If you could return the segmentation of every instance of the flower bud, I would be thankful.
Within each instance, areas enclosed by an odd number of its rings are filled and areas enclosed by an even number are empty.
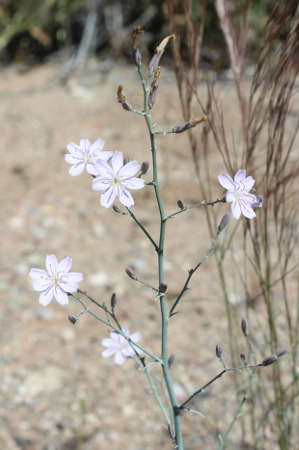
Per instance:
[[[274,355],[271,355],[265,358],[260,365],[262,366],[266,366],[270,365],[274,363],[278,360],[278,356],[276,354],[272,354]]]
[[[227,212],[222,218],[219,225],[218,226],[217,232],[220,233],[226,228],[229,222],[230,216],[229,212],[228,214]]]
[[[115,213],[116,212],[117,214],[126,215],[127,215],[127,213],[121,210],[117,205],[113,205],[113,207],[112,207]]]
[[[111,298],[110,302],[112,311],[114,311],[115,307],[117,303],[116,295],[114,292],[111,297]]]
[[[140,173],[140,175],[142,175],[146,174],[149,168],[149,163],[145,161],[144,161],[141,166]]]
[[[241,353],[240,356],[240,358],[243,364],[246,364],[246,358],[245,354]]]
[[[216,346],[216,354],[217,358],[221,359],[222,358],[222,354],[223,352],[221,347],[218,343]]]
[[[129,277],[130,279],[131,277],[131,279],[136,281],[137,279],[136,275],[135,274],[130,268],[126,268],[125,271]]]
[[[170,356],[168,360],[168,367],[170,368],[173,364],[175,360],[175,356],[173,354],[171,355]]]
[[[142,63],[142,56],[140,51],[139,48],[136,48],[134,51],[134,57],[136,65],[140,67]]]
[[[189,129],[194,127],[202,122],[204,122],[208,120],[207,116],[203,116],[203,117],[197,119],[193,119],[187,122],[185,122],[177,126],[172,129],[172,133],[174,133],[178,134],[183,132]]]
[[[252,205],[253,208],[261,208],[263,205],[264,201],[264,197],[261,195],[255,195],[256,199],[256,203],[255,201]]]
[[[279,358],[285,354],[286,352],[287,354],[287,350],[285,349],[282,350],[277,352],[276,354],[278,358]]]
[[[160,283],[159,288],[159,292],[162,293],[166,293],[167,289],[168,289],[168,285],[165,283]]]
[[[181,199],[177,200],[177,205],[182,211],[185,207],[183,200],[179,200]]]
[[[71,322],[69,323],[75,324],[77,322],[77,318],[73,315],[69,315],[68,318],[68,320]]]
[[[243,318],[241,322],[241,328],[243,333],[245,337],[247,337],[249,333],[249,328],[247,319]]]

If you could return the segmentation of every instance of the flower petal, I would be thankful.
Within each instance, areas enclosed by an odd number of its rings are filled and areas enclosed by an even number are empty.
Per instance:
[[[80,161],[80,162],[72,166],[69,171],[69,174],[73,176],[77,176],[77,175],[81,174],[84,169],[85,165],[83,161]]]
[[[81,150],[79,146],[74,143],[69,143],[67,146],[67,150],[72,154],[76,154],[80,153],[81,155]]]
[[[120,168],[118,175],[119,175],[121,179],[125,179],[131,177],[132,177],[137,173],[140,168],[140,164],[136,161],[132,161]]]
[[[84,274],[75,272],[72,272],[68,273],[64,273],[61,277],[61,281],[64,282],[74,284],[76,284],[82,281],[83,279],[83,275]]]
[[[42,278],[34,280],[33,285],[33,290],[41,292],[51,288],[53,284],[52,280],[51,280],[48,275],[46,280],[46,278]]]
[[[125,325],[124,325],[121,327],[123,332],[126,336],[129,336],[129,328]]]
[[[245,180],[246,176],[246,170],[241,170],[241,169],[237,171],[234,177],[234,181],[237,182],[242,182],[242,184]]]
[[[123,352],[119,351],[115,353],[114,361],[117,365],[121,365],[125,362],[125,358],[122,353]]]
[[[102,150],[104,147],[104,142],[103,140],[99,138],[100,139],[98,139],[90,146],[90,150],[93,152],[98,151],[102,151]]]
[[[39,297],[39,303],[44,306],[47,306],[51,301],[54,295],[53,287],[50,288],[42,292]]]
[[[123,186],[124,185],[127,188],[135,190],[142,189],[144,186],[144,180],[140,178],[132,177],[134,178],[129,178],[121,182]]]
[[[124,205],[129,208],[130,207],[133,205],[134,205],[134,200],[132,196],[128,190],[127,191],[126,187],[120,186],[118,191],[118,195],[120,202]]]
[[[234,192],[230,191],[229,190],[226,194],[225,199],[227,203],[233,202],[235,201],[235,197]]]
[[[140,332],[136,332],[130,335],[130,339],[135,342],[138,342],[141,338],[141,334]]]
[[[102,357],[104,358],[108,358],[112,356],[116,351],[117,350],[110,348],[108,348],[102,352]]]
[[[94,159],[98,159],[102,160],[107,161],[112,157],[113,153],[112,151],[100,151],[102,152],[98,152],[94,153],[93,157]]]
[[[34,280],[36,280],[42,278],[48,278],[48,272],[43,269],[35,268],[31,268],[29,274],[30,277]]]
[[[244,179],[246,180],[243,180],[244,187],[247,192],[249,192],[252,188],[255,183],[255,180],[250,176],[249,176]]]
[[[71,268],[72,264],[72,260],[71,258],[67,256],[68,257],[63,258],[59,264],[58,263],[57,271],[60,272],[69,272],[69,271]]]
[[[89,153],[90,149],[90,145],[91,145],[89,140],[87,139],[81,139],[80,142],[80,148],[85,154],[88,153]]]
[[[92,181],[92,189],[96,191],[108,189],[112,184],[111,178],[99,177],[98,177]]]
[[[54,295],[58,303],[59,303],[62,305],[69,304],[68,297],[65,291],[62,290],[59,286],[55,286],[54,289]]]
[[[112,167],[114,171],[114,173],[117,173],[123,166],[123,153],[121,152],[119,152],[115,151],[112,157],[111,163],[112,161]]]
[[[238,201],[234,201],[232,204],[231,208],[232,210],[232,214],[234,218],[238,220],[240,217],[241,213],[241,209]]]
[[[114,186],[110,186],[101,196],[101,205],[106,208],[109,208],[113,203],[116,197],[117,191],[115,187]]]
[[[114,176],[114,174],[113,170],[110,166],[106,161],[97,159],[94,163],[97,174],[98,175],[101,177],[103,177],[108,178],[112,180]]]
[[[113,342],[115,341],[109,338],[104,338],[101,342],[102,345],[106,347],[110,347],[114,345],[115,343]]]
[[[66,162],[73,165],[73,164],[77,164],[84,161],[81,155],[67,154],[64,157]]]
[[[253,209],[252,208],[251,204],[241,199],[240,198],[239,202],[242,214],[249,219],[256,217],[256,215]]]
[[[218,180],[221,185],[222,186],[226,189],[232,191],[235,189],[235,185],[231,177],[227,174],[223,173],[218,176]]]
[[[46,258],[46,268],[48,272],[51,276],[56,275],[57,273],[58,264],[57,259],[55,255],[47,255]]]
[[[128,344],[126,347],[122,348],[122,352],[124,356],[129,357],[131,357],[135,355],[135,352],[133,348]]]

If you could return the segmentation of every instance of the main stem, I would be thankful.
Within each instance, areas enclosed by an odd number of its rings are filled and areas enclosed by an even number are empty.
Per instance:
[[[140,69],[138,66],[138,71],[142,84],[144,95],[144,115],[150,137],[153,168],[153,181],[160,217],[160,230],[159,245],[157,250],[158,260],[158,269],[159,285],[164,282],[164,250],[165,230],[167,218],[165,214],[159,187],[158,176],[156,152],[155,136],[151,119],[151,115],[148,106],[148,89]],[[161,292],[160,297],[161,323],[162,327],[162,343],[161,354],[163,374],[168,393],[172,408],[175,434],[176,449],[183,450],[183,446],[180,411],[177,402],[173,387],[173,384],[168,365],[168,316],[165,299],[165,295]]]

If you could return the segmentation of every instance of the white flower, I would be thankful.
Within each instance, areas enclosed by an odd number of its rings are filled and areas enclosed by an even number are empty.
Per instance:
[[[92,189],[98,191],[104,191],[101,197],[101,205],[104,207],[109,208],[113,203],[116,197],[118,197],[121,203],[127,207],[134,205],[134,200],[128,189],[138,190],[144,187],[144,180],[133,176],[140,170],[140,164],[136,161],[132,161],[124,165],[123,160],[123,154],[120,152],[114,152],[111,160],[112,168],[106,161],[98,161],[96,165],[96,170],[98,175],[92,184]]]
[[[55,255],[47,255],[46,260],[46,270],[36,268],[32,268],[29,273],[29,275],[33,281],[33,290],[41,292],[38,302],[44,306],[49,304],[54,296],[60,305],[68,304],[68,293],[76,292],[78,289],[78,283],[84,279],[82,273],[70,272],[69,271],[72,265],[72,260],[70,257],[66,257],[59,262],[59,264]]]
[[[125,358],[135,356],[135,350],[139,354],[143,353],[139,348],[135,347],[133,349],[126,339],[118,333],[114,332],[111,332],[110,335],[111,338],[106,338],[102,340],[102,345],[108,348],[102,352],[102,355],[105,359],[114,355],[114,362],[119,365],[124,364]],[[137,332],[130,335],[128,327],[124,326],[122,328],[123,333],[134,342],[138,342],[141,338],[141,333]]]
[[[98,160],[102,160],[107,161],[112,155],[112,151],[102,151],[104,145],[104,141],[100,139],[96,140],[92,145],[88,139],[82,139],[79,146],[73,143],[69,143],[67,147],[69,154],[66,154],[65,157],[66,162],[72,165],[69,171],[69,175],[75,176],[79,175],[86,167],[87,172],[92,175],[96,175],[95,165]]]
[[[232,214],[235,219],[239,219],[241,214],[250,219],[256,217],[256,215],[253,209],[259,202],[256,196],[249,193],[253,186],[256,181],[250,176],[246,177],[246,170],[238,170],[234,177],[234,181],[228,174],[222,174],[218,176],[219,183],[228,191],[226,194],[226,202],[232,202]]]

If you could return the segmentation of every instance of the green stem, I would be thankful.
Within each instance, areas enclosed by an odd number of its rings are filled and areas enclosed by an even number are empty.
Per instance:
[[[142,85],[144,97],[144,116],[150,137],[153,169],[153,183],[160,216],[160,235],[158,248],[156,249],[158,257],[158,269],[159,285],[164,282],[164,247],[166,220],[167,220],[164,210],[163,202],[161,196],[159,187],[155,137],[154,130],[148,105],[148,96],[149,92],[139,66],[137,68]],[[172,408],[173,417],[175,432],[175,442],[178,450],[183,450],[183,445],[181,425],[181,411],[179,410],[175,394],[168,364],[168,317],[164,292],[160,294],[160,304],[162,328],[161,332],[162,338],[161,358],[163,362],[162,369],[165,382]]]

